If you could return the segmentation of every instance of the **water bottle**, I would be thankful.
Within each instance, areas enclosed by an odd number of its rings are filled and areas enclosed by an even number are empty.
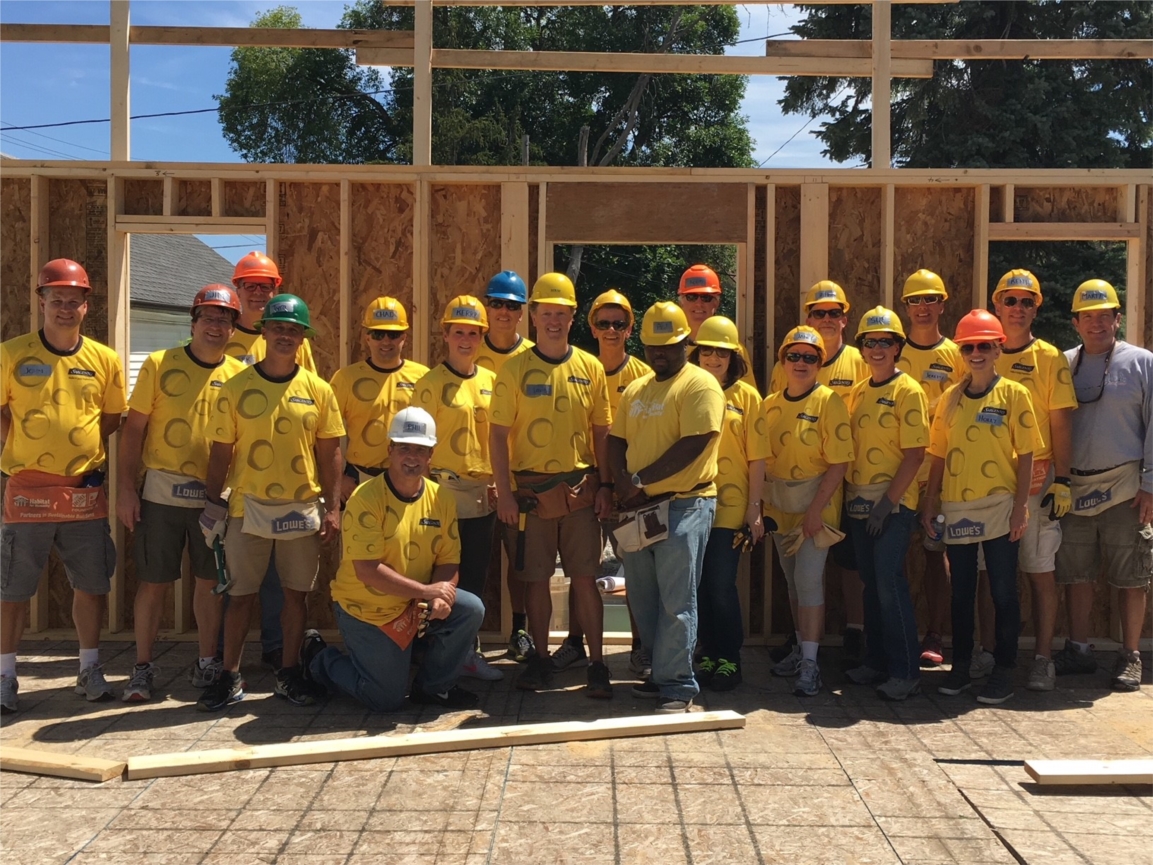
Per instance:
[[[945,550],[946,545],[944,541],[945,523],[945,516],[942,514],[938,514],[933,523],[931,531],[926,536],[924,542],[924,546],[926,550],[938,552]]]

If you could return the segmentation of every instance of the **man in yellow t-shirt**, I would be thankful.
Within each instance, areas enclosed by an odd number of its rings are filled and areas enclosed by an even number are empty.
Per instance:
[[[307,610],[306,599],[316,582],[321,544],[333,541],[339,532],[340,438],[345,432],[331,387],[315,374],[300,368],[295,359],[304,337],[313,335],[307,305],[292,294],[273,296],[266,306],[260,328],[267,347],[264,359],[225,382],[209,418],[208,437],[212,441],[206,483],[206,502],[200,525],[210,546],[223,539],[232,581],[224,623],[224,670],[197,703],[202,711],[216,711],[245,696],[239,669],[252,606],[271,560],[275,559],[284,595],[283,625],[286,649],[282,667],[276,674],[275,693],[300,706],[316,702],[315,688],[300,674],[299,659]],[[226,507],[220,496],[225,487],[232,489]]]
[[[711,268],[703,264],[694,264],[681,274],[679,283],[677,301],[685,313],[690,329],[688,348],[692,347],[702,324],[711,317],[719,315],[723,297],[723,289],[718,276]],[[743,343],[738,343],[737,350],[747,368],[741,379],[754,388],[757,387],[752,365]]]
[[[240,302],[232,287],[215,284],[203,287],[193,300],[190,344],[152,353],[141,366],[129,405],[128,417],[120,433],[118,516],[128,530],[135,532],[134,550],[138,585],[134,609],[137,663],[122,696],[125,702],[149,701],[157,668],[151,661],[168,588],[181,577],[181,559],[186,546],[195,583],[193,606],[198,629],[199,661],[192,665],[192,685],[206,688],[220,674],[221,664],[215,657],[223,600],[211,590],[218,584],[214,555],[202,541],[198,521],[204,506],[210,442],[207,435],[211,407],[227,380],[246,368],[240,361],[223,354],[240,311]],[[138,496],[137,481],[141,460],[146,470],[143,488]]]
[[[260,337],[259,323],[266,305],[283,281],[276,264],[271,258],[257,251],[252,251],[240,259],[235,266],[232,280],[241,302],[241,312],[232,337],[225,349],[225,354],[239,360],[248,367],[265,357],[265,342]],[[317,372],[310,341],[306,338],[298,350],[296,361],[299,366],[313,373]]]
[[[318,635],[305,646],[302,661],[312,681],[363,702],[373,712],[394,712],[402,707],[410,671],[412,642],[426,611],[427,649],[409,692],[409,701],[459,710],[476,706],[477,696],[455,684],[472,650],[485,613],[482,600],[457,586],[461,549],[455,501],[449,492],[427,478],[437,437],[435,421],[424,409],[413,406],[396,413],[388,430],[390,462],[386,471],[359,486],[347,503],[343,519],[343,557],[331,587],[339,627],[346,651],[326,646]]]
[[[624,550],[630,600],[643,644],[654,647],[650,679],[633,688],[634,695],[657,700],[657,713],[686,713],[700,689],[692,668],[692,654],[697,638],[697,588],[716,506],[717,453],[725,409],[724,393],[716,379],[701,368],[687,363],[688,321],[680,307],[667,301],[650,306],[642,322],[642,339],[653,374],[634,381],[624,393],[609,435],[609,454],[616,493],[623,512],[667,502],[667,513],[659,511],[626,524],[620,531],[632,530],[638,543],[658,532],[663,536],[634,551]]]
[[[513,357],[533,347],[535,343],[520,335],[517,331],[523,316],[523,308],[527,301],[527,286],[515,271],[502,271],[492,277],[488,283],[482,300],[486,308],[489,326],[488,332],[484,335],[476,363],[496,373]]]

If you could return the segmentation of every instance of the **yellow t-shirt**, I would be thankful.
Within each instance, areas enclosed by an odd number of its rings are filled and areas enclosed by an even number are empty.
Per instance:
[[[976,500],[997,493],[1016,493],[1017,454],[1033,454],[1039,445],[1031,398],[1025,387],[1004,377],[998,377],[988,392],[977,399],[964,394],[962,384],[953,385],[943,396],[932,424],[929,453],[946,461],[941,495],[942,501],[960,502]]]
[[[1037,424],[1036,428],[1040,441],[1034,454],[1034,460],[1052,459],[1052,441],[1050,419],[1050,412],[1055,409],[1076,409],[1078,404],[1073,386],[1071,373],[1066,356],[1054,346],[1042,340],[1034,338],[1030,343],[1021,349],[1013,350],[1003,349],[996,363],[997,373],[1021,384],[1029,391]]]
[[[536,343],[524,337],[518,337],[518,341],[510,349],[504,350],[497,349],[489,342],[487,333],[482,340],[479,353],[476,359],[476,364],[490,370],[495,374],[499,374],[504,365],[514,357],[533,347]]]
[[[933,346],[922,346],[906,341],[897,364],[898,368],[909,374],[912,379],[920,385],[925,394],[931,418],[941,396],[947,388],[961,380],[966,370],[959,348],[952,340],[944,337]]]
[[[825,473],[831,464],[852,463],[854,453],[849,414],[843,400],[827,386],[818,383],[808,394],[795,398],[790,398],[784,390],[773,393],[762,402],[755,426],[757,451],[750,453],[750,459],[766,458],[766,478],[774,476],[789,480],[802,480],[814,478]],[[778,533],[787,533],[803,521],[803,513],[786,513],[770,504],[767,488],[764,513],[777,521]],[[822,512],[822,519],[831,526],[839,526],[841,516],[842,489],[838,488]]]
[[[711,374],[692,364],[687,363],[678,373],[663,381],[658,381],[655,374],[646,375],[630,384],[623,395],[612,425],[611,434],[627,442],[627,470],[634,474],[655,462],[680,438],[722,431],[725,412],[725,396],[720,386]],[[720,435],[714,437],[698,457],[678,473],[644,487],[647,495],[656,496],[671,492],[689,493],[695,496],[716,496],[717,459],[720,442]],[[693,489],[702,482],[709,485],[699,490]]]
[[[286,381],[273,381],[263,376],[259,367],[253,365],[230,378],[221,388],[210,417],[208,438],[214,442],[232,443],[235,447],[227,483],[232,490],[228,512],[233,516],[244,516],[244,495],[280,501],[306,501],[314,499],[321,494],[314,448],[317,438],[340,438],[345,432],[332,388],[316,374],[300,368]]]
[[[841,349],[821,367],[818,373],[818,383],[832,389],[843,401],[847,401],[850,392],[857,383],[870,377],[869,368],[856,347],[843,343]],[[770,380],[769,394],[775,393],[784,389],[788,385],[787,374],[783,365],[779,361],[774,364]]]
[[[336,395],[337,404],[348,430],[346,462],[366,468],[384,468],[388,462],[388,429],[394,415],[411,403],[416,390],[416,382],[429,372],[428,366],[406,359],[399,368],[387,371],[376,366],[368,359],[337,371],[330,382]]]
[[[489,455],[489,410],[496,376],[492,371],[478,366],[472,376],[462,376],[443,362],[418,380],[412,404],[428,411],[435,421],[438,443],[433,451],[432,468],[449,470],[460,476],[481,479],[491,478],[492,470]]]
[[[142,365],[128,405],[130,409],[148,416],[147,431],[143,445],[143,462],[146,468],[182,474],[202,481],[206,478],[210,445],[207,435],[211,408],[226,381],[246,368],[241,362],[226,355],[217,365],[207,365],[194,358],[187,345],[151,353]]]
[[[394,490],[384,473],[360,485],[346,503],[342,519],[342,559],[330,587],[332,598],[345,612],[366,623],[381,626],[389,623],[405,610],[410,600],[367,586],[356,576],[354,561],[381,561],[405,577],[427,585],[436,566],[460,562],[461,553],[455,502],[451,494],[440,491],[438,484],[426,479],[422,491],[414,500],[405,499]]]
[[[264,359],[266,355],[266,343],[260,332],[245,329],[237,325],[233,337],[226,346],[224,351],[227,356],[236,358],[246,366],[250,366]],[[316,374],[317,370],[311,347],[310,340],[306,338],[297,352],[296,363],[302,368]]]
[[[510,470],[554,474],[595,466],[592,426],[609,426],[611,419],[604,368],[594,356],[571,345],[565,359],[558,361],[545,358],[535,347],[507,361],[496,378],[490,412],[491,423],[510,428]]]
[[[740,379],[724,391],[725,411],[717,457],[717,504],[714,526],[720,528],[739,529],[744,525],[749,493],[748,466],[750,454],[757,451],[755,423],[762,399],[756,389]]]
[[[864,485],[892,481],[904,457],[903,450],[921,447],[927,448],[929,443],[929,421],[926,396],[921,387],[909,374],[899,371],[890,381],[877,385],[870,379],[855,386],[850,394],[851,426],[854,436],[854,459],[847,470],[846,479],[849,483]],[[915,512],[919,499],[918,485],[914,479],[899,502]]]
[[[8,407],[13,422],[0,459],[0,470],[10,475],[25,469],[75,477],[104,466],[106,455],[100,432],[101,414],[122,414],[127,408],[123,370],[119,356],[106,346],[84,336],[75,350],[63,354],[51,348],[37,331],[0,343],[0,407]]]
[[[622,395],[629,384],[652,371],[647,364],[635,357],[629,355],[623,364],[611,372],[606,369],[606,382],[608,389],[608,395],[611,411],[614,416],[620,403]]]

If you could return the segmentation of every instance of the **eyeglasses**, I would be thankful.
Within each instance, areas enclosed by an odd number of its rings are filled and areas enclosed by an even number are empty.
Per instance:
[[[863,345],[866,349],[883,348],[891,348],[899,343],[895,338],[883,337],[885,338],[864,338]]]
[[[594,327],[598,330],[602,331],[611,330],[622,332],[628,329],[630,323],[626,320],[599,320],[594,323]]]
[[[844,310],[840,309],[810,309],[807,314],[816,319],[821,320],[827,318],[835,320],[843,318],[845,314]]]
[[[963,355],[969,355],[976,351],[983,354],[992,352],[996,348],[998,344],[993,342],[982,342],[978,343],[968,343],[960,345],[960,350]]]
[[[704,357],[716,356],[720,359],[726,359],[730,357],[732,353],[732,349],[707,346],[698,346],[699,356]]]
[[[402,339],[406,334],[406,331],[378,330],[369,330],[369,337],[374,341],[390,340],[390,341]]]
[[[692,303],[711,303],[719,301],[719,295],[714,294],[694,293],[682,294],[681,298],[686,301]]]
[[[212,325],[223,325],[232,326],[234,322],[234,318],[230,316],[211,316],[202,314],[194,321]]]
[[[1003,306],[1011,308],[1019,304],[1025,309],[1033,309],[1036,305],[1036,299],[1031,297],[1025,298],[1021,298],[1014,296],[1008,296],[1002,298],[1000,302]]]
[[[484,301],[486,306],[491,309],[497,310],[502,309],[506,309],[512,312],[517,312],[521,311],[523,304],[519,302],[497,298],[486,297]]]
[[[944,299],[941,295],[929,294],[931,295],[917,295],[906,298],[904,302],[908,305],[933,305],[943,303]]]
[[[809,365],[814,365],[820,362],[820,356],[815,354],[802,353],[798,352],[788,352],[785,356],[786,361],[791,363],[802,362]]]
[[[237,286],[242,290],[253,292],[266,292],[270,294],[274,293],[276,287],[271,283],[264,283],[245,281],[241,281]]]

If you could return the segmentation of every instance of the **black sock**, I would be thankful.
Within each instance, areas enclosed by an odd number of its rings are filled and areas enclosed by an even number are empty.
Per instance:
[[[570,631],[566,641],[575,646],[583,648],[583,634]]]
[[[514,612],[512,615],[512,633],[522,630],[527,630],[527,614]]]
[[[640,650],[642,647],[639,637],[634,637],[632,641],[631,649],[634,651]]]

